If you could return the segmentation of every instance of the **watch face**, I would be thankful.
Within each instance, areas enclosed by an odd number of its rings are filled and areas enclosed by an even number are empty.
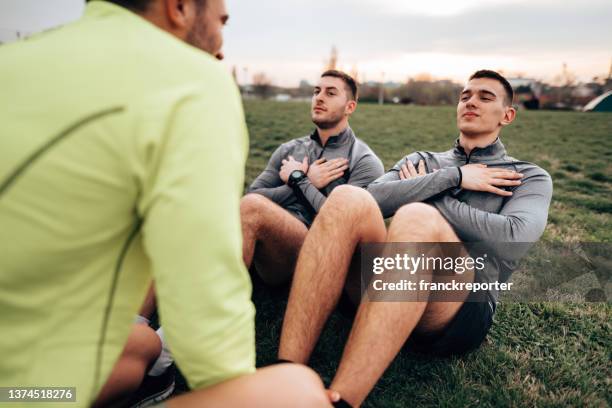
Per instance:
[[[299,170],[294,170],[290,175],[290,177],[294,178],[298,178],[302,176],[303,175],[303,171]]]

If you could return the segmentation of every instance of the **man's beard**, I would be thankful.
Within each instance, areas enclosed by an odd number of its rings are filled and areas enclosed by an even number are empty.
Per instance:
[[[319,120],[312,118],[312,121],[318,128],[323,129],[329,129],[334,127],[338,125],[342,120],[343,116],[340,114],[324,120]]]
[[[186,40],[187,43],[208,53],[212,53],[212,50],[209,49],[210,47],[207,40],[206,35],[205,29],[202,25],[196,24],[193,28],[188,34]]]
[[[188,34],[185,41],[189,44],[212,55],[216,50],[212,49],[213,47],[210,42],[209,37],[204,24],[200,24],[196,23]],[[205,12],[203,8],[205,8],[200,6],[197,11],[196,21],[203,21],[201,14]]]

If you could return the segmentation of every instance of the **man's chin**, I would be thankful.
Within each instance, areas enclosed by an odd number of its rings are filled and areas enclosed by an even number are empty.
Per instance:
[[[329,129],[334,127],[340,123],[340,121],[338,120],[326,120],[317,118],[313,115],[311,118],[312,121],[318,128],[323,129]]]
[[[480,129],[476,126],[472,126],[466,125],[468,126],[459,126],[459,129],[462,134],[468,137],[474,137],[479,135],[482,134],[482,130]]]

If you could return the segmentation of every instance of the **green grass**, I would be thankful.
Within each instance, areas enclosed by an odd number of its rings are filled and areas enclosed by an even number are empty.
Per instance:
[[[612,406],[611,334],[612,308],[604,303],[501,303],[493,327],[484,345],[478,350],[461,358],[437,359],[402,352],[387,371],[368,398],[364,406],[377,407],[441,406],[445,407],[474,406]],[[612,242],[612,114],[560,112],[520,112],[515,123],[503,131],[502,140],[512,156],[539,164],[553,176],[555,191],[543,242],[575,242],[579,241]],[[370,145],[388,168],[407,153],[416,150],[447,150],[457,136],[454,108],[361,105],[350,122],[356,134]],[[265,166],[272,151],[282,142],[309,133],[312,129],[307,104],[246,101],[245,109],[251,138],[246,183],[250,183]],[[272,290],[255,281],[254,298],[257,309],[257,349],[259,366],[274,361],[287,297],[286,290]],[[311,361],[312,366],[327,383],[332,379],[352,321],[335,312],[326,328]]]

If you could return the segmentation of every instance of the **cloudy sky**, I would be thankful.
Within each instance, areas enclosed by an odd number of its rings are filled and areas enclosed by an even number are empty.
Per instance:
[[[329,57],[332,46],[337,47],[340,66],[347,71],[357,70],[363,80],[378,80],[382,78],[403,81],[407,77],[427,72],[436,77],[462,80],[477,68],[502,69],[509,74],[518,74],[550,80],[561,71],[563,62],[567,63],[569,69],[585,80],[607,73],[612,60],[612,0],[428,0],[424,1],[380,0],[226,0],[231,17],[226,32],[226,62],[237,66],[242,77],[258,71],[263,71],[280,84],[295,84],[300,78],[314,80]]]
[[[390,80],[403,81],[408,77],[427,72],[437,78],[447,78],[462,81],[473,71],[480,68],[500,69],[509,75],[520,74],[550,81],[561,72],[563,62],[581,80],[588,80],[597,75],[606,75],[612,61],[612,0],[429,0],[423,1],[399,0],[225,0],[231,17],[225,32],[225,54],[228,67],[236,66],[240,82],[246,82],[257,72],[265,72],[276,84],[294,86],[302,79],[314,81],[324,67],[334,45],[338,50],[339,66],[350,72],[356,70],[362,80]],[[18,28],[30,31],[76,18],[82,11],[84,0],[0,0],[0,39]]]
[[[13,40],[18,30],[21,33],[27,33],[34,32],[48,28],[76,19],[82,14],[84,7],[84,0],[0,0],[0,41],[6,41]]]

